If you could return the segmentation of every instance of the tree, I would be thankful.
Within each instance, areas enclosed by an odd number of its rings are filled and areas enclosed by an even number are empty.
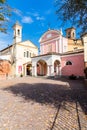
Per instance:
[[[72,24],[72,25],[76,25],[76,26],[81,28],[81,32],[87,32],[87,0],[60,0],[62,1],[58,0],[55,0],[55,4],[57,8],[56,11],[57,16],[59,19],[60,17],[64,24],[65,23],[67,22],[65,21],[71,20]]]
[[[2,32],[6,33],[7,31],[7,23],[9,19],[9,17],[11,14],[11,9],[8,5],[6,1],[7,0],[0,0],[0,32]]]

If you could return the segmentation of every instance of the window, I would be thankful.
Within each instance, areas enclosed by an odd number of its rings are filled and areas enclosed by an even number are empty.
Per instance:
[[[72,37],[70,36],[70,32],[68,32],[68,38]]]
[[[25,52],[27,53],[27,57],[29,57],[29,51]]]
[[[72,65],[72,62],[71,61],[67,61],[66,64],[67,65]]]
[[[20,30],[18,28],[18,35],[20,35]]]
[[[30,58],[31,56],[31,51],[30,53]]]
[[[73,37],[75,37],[74,31],[73,33]]]
[[[26,53],[24,51],[24,57],[26,57]]]

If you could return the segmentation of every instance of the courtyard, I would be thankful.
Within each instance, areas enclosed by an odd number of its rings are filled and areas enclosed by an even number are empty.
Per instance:
[[[0,81],[0,130],[87,130],[87,90],[84,86],[83,80],[78,80],[80,79],[75,80],[71,80],[62,78],[56,79],[49,79],[38,77],[39,78],[31,77],[20,77],[22,78],[17,78]]]

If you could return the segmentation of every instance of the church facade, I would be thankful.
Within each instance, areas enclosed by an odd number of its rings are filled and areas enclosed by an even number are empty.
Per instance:
[[[87,34],[85,34],[80,38],[82,39],[76,39],[75,28],[68,28],[66,31],[66,37],[64,37],[62,31],[60,30],[54,30],[50,29],[45,32],[41,37],[39,41],[40,43],[40,53],[38,56],[38,49],[30,40],[22,41],[22,26],[17,22],[16,22],[13,27],[14,32],[13,37],[13,44],[4,49],[0,51],[0,76],[2,76],[3,78],[4,75],[9,77],[22,76],[32,75],[33,76],[69,76],[73,74],[76,76],[84,76],[84,68],[87,67]]]
[[[10,76],[16,76],[25,75],[23,76],[29,75],[31,74],[32,64],[31,57],[34,56],[38,55],[38,49],[30,40],[22,41],[22,26],[17,22],[16,22],[13,27],[14,32],[13,35],[13,44],[8,47],[3,49],[3,50],[0,51],[0,57],[1,61],[5,61],[5,60],[9,61],[11,65],[10,70],[10,71],[3,72],[3,74]],[[1,74],[1,70],[0,72]]]
[[[67,30],[67,35],[68,36],[64,37],[61,31],[55,30],[49,30],[42,35],[39,41],[40,43],[40,55],[38,56],[32,57],[32,75],[35,76],[39,76],[37,75],[44,76],[69,76],[73,74],[73,75],[78,76],[84,76],[84,46],[81,40],[75,38],[75,30],[74,28],[70,28],[68,29]]]

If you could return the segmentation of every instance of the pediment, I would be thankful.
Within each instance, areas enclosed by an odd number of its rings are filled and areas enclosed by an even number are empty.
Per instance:
[[[25,46],[29,46],[32,47],[37,48],[31,41],[27,40],[28,41],[21,42],[20,44]]]
[[[49,30],[43,34],[39,41],[39,42],[43,42],[48,40],[53,39],[60,36],[61,34],[61,32],[56,30]]]

